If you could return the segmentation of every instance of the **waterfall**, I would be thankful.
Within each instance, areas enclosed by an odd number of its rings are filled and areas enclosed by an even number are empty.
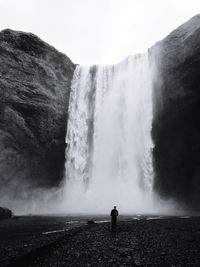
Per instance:
[[[77,66],[75,70],[72,82],[69,106],[69,114],[66,141],[67,145],[66,152],[65,196],[66,212],[75,213],[107,213],[116,204],[121,212],[128,213],[136,213],[149,212],[153,211],[153,173],[151,152],[153,147],[151,136],[152,118],[152,78],[148,58],[148,54],[131,56],[118,64],[111,66]]]

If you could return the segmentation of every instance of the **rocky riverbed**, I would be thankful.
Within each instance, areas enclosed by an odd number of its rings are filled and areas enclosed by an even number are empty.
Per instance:
[[[111,232],[109,222],[100,222],[101,218],[97,218],[98,223],[91,225],[86,225],[86,218],[77,217],[70,221],[70,217],[28,217],[25,219],[21,219],[7,223],[5,221],[0,223],[1,240],[0,255],[0,266],[164,266],[200,266],[200,217],[164,217],[131,217],[127,218],[123,217],[118,223],[118,227],[115,233]]]

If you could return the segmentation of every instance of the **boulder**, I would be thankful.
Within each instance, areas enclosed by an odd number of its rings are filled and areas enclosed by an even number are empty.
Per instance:
[[[87,223],[88,225],[92,225],[96,223],[95,222],[94,220],[88,220]]]
[[[0,207],[0,219],[8,219],[12,217],[12,211],[6,208]]]

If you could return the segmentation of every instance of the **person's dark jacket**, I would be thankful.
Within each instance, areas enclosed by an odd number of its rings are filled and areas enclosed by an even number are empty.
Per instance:
[[[110,216],[113,218],[116,218],[118,215],[118,211],[116,209],[112,209],[111,212]]]

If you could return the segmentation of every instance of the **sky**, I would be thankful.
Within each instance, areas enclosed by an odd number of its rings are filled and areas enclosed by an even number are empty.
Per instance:
[[[162,39],[177,27],[188,20],[193,16],[200,13],[200,0],[99,0],[0,0],[0,30],[8,28],[27,32],[31,32],[39,36],[39,37],[70,57],[73,62],[86,65],[97,64],[113,64],[132,54],[144,52],[158,41]]]

